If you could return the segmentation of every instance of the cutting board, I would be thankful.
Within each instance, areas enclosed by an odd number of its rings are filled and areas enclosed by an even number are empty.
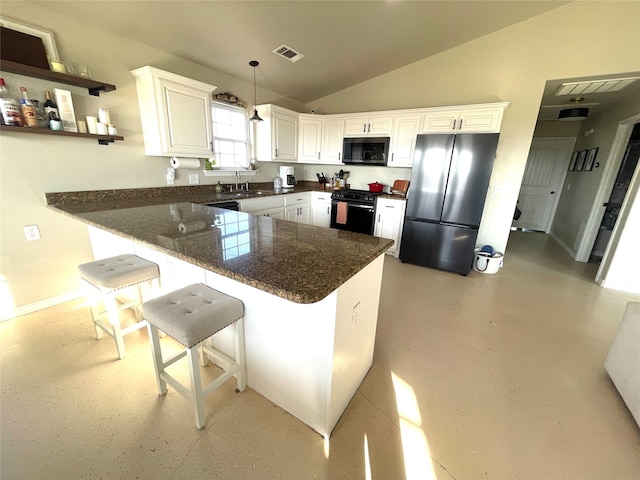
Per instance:
[[[399,193],[406,194],[407,191],[409,186],[409,181],[407,180],[395,180],[393,185],[392,188],[392,193]]]

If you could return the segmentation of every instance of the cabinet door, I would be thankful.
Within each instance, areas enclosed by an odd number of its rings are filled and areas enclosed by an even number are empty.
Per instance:
[[[166,80],[160,80],[164,110],[166,117],[164,137],[164,150],[167,154],[182,155],[186,154],[207,156],[211,156],[211,141],[212,143],[210,92],[197,90]]]
[[[284,209],[280,207],[281,208],[273,208],[261,210],[254,211],[252,212],[255,216],[256,215],[266,216],[271,218],[284,219]]]
[[[488,109],[465,112],[460,112],[459,125],[458,131],[467,133],[478,132],[497,133],[499,132],[503,111],[502,107],[499,109]]]
[[[343,144],[343,119],[333,119],[331,120],[325,120],[324,124],[323,145],[321,159],[321,163],[336,164],[341,164]]]
[[[422,125],[419,133],[451,133],[455,132],[458,125],[459,115],[458,111],[445,112],[440,111],[434,112],[424,113],[422,117]]]
[[[373,117],[369,118],[368,123],[367,134],[373,136],[388,136],[392,133],[393,117],[389,116],[384,117]]]
[[[395,116],[394,123],[393,133],[391,137],[390,158],[388,164],[389,167],[412,167],[417,134],[420,121],[420,115],[409,115],[405,116]]]
[[[329,228],[330,227],[331,211],[331,202],[326,202],[324,203],[313,203],[313,225]]]
[[[274,156],[276,160],[287,161],[295,161],[297,158],[297,146],[298,118],[278,112],[273,112],[273,141],[275,148]]]
[[[401,200],[378,199],[376,206],[376,223],[374,233],[375,236],[393,239],[395,244],[385,253],[398,257],[399,247],[402,233],[402,229],[404,218],[404,210],[405,202]]]
[[[368,117],[351,117],[344,120],[344,136],[363,136],[367,134]]]
[[[301,117],[299,120],[299,147],[298,162],[304,162],[317,163],[321,161],[322,141],[322,119],[316,118]]]
[[[311,224],[311,211],[310,204],[304,204],[299,207],[298,222],[301,223],[309,225]]]

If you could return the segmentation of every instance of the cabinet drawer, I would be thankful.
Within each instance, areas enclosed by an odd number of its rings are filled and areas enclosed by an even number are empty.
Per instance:
[[[241,208],[242,212],[253,212],[259,210],[264,210],[273,208],[284,207],[285,203],[284,201],[285,195],[274,195],[265,197],[248,199],[240,200]]]
[[[305,193],[292,194],[288,194],[284,196],[286,206],[298,205],[304,203],[309,203],[311,199],[311,195],[310,192],[303,192]]]

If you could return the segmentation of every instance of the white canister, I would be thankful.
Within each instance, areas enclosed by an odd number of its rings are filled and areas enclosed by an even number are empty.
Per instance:
[[[107,135],[108,133],[108,128],[107,124],[100,122],[99,122],[96,124],[97,134],[102,135]]]
[[[110,110],[102,108],[98,110],[98,121],[107,125],[111,124],[110,118],[109,111]]]

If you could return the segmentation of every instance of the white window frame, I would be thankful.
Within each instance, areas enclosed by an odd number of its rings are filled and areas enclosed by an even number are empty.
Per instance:
[[[215,171],[244,171],[250,169],[250,165],[251,143],[249,125],[249,117],[247,111],[243,108],[221,102],[214,102],[212,104],[212,125],[213,147],[214,157],[216,160]],[[245,141],[241,141],[233,138],[227,138],[218,136],[216,130],[216,117],[215,108],[230,111],[236,113],[242,113],[244,119]],[[244,144],[245,150],[246,164],[241,164],[237,162],[233,165],[227,164],[223,165],[220,156],[217,151],[217,141],[228,141],[237,144]]]

